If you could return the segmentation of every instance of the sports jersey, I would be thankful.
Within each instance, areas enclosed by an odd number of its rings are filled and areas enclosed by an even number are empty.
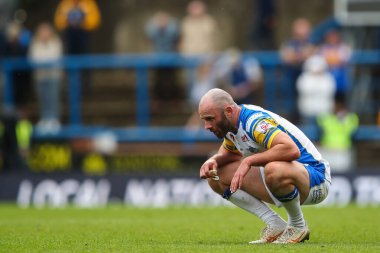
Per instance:
[[[278,115],[272,112],[265,110],[259,106],[249,105],[242,105],[238,121],[238,129],[236,133],[228,132],[224,139],[223,144],[224,148],[232,152],[239,153],[246,157],[253,154],[265,151],[271,147],[272,142],[276,135],[282,132],[288,135],[296,144],[300,151],[300,157],[296,160],[304,165],[310,175],[310,187],[321,184],[326,180],[331,183],[330,169],[327,163],[322,157],[311,141],[307,138],[303,132],[290,122]]]

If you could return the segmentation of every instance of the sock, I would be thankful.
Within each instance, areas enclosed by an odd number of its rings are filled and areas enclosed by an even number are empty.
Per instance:
[[[282,204],[286,210],[288,215],[288,225],[296,227],[302,227],[306,226],[306,222],[305,222],[301,208],[300,201],[299,193],[297,188],[295,187],[293,191],[288,194],[284,196],[276,197]]]
[[[286,227],[286,222],[275,212],[266,204],[260,200],[244,191],[239,189],[233,193],[228,189],[225,192],[222,197],[228,200],[235,205],[253,214],[262,220],[266,224],[272,227]]]

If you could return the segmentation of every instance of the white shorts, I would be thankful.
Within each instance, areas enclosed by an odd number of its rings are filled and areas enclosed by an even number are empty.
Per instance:
[[[321,183],[310,188],[309,194],[305,201],[301,204],[304,205],[312,205],[317,204],[323,201],[327,197],[331,184],[329,181],[325,180],[325,181]],[[260,167],[260,172],[263,182],[268,193],[274,203],[277,207],[281,207],[282,203],[276,198],[274,196],[269,189],[267,185],[265,180],[264,167]]]
[[[325,200],[328,194],[331,183],[325,180],[323,183],[314,186],[310,189],[309,194],[307,198],[302,204],[303,205],[312,205],[317,204]]]

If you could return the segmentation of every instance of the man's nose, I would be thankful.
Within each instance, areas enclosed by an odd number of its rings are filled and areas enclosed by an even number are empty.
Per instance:
[[[210,130],[212,127],[210,123],[209,122],[205,122],[205,128],[206,130]]]

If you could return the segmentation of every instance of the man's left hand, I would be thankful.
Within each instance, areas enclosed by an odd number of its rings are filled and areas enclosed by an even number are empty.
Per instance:
[[[241,163],[239,167],[235,173],[232,179],[230,187],[231,192],[235,192],[238,189],[240,189],[243,183],[244,178],[250,169],[251,166],[247,163],[246,159],[244,159]]]

